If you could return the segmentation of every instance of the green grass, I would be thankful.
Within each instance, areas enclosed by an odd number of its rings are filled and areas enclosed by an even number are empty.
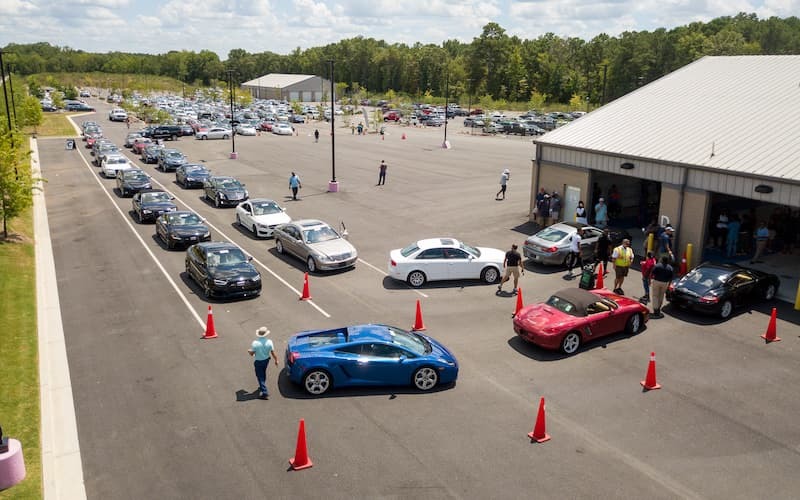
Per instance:
[[[42,124],[36,127],[36,132],[38,136],[67,136],[72,137],[76,136],[75,130],[67,119],[68,114],[58,113],[44,113]],[[33,130],[32,129],[25,131],[29,133]]]
[[[9,240],[3,240],[0,232],[0,336],[0,424],[3,428],[4,435],[17,439],[22,443],[27,475],[23,482],[0,493],[0,499],[42,499],[41,445],[40,440],[40,414],[36,304],[35,265],[34,257],[32,209],[28,209],[23,216],[9,222]]]

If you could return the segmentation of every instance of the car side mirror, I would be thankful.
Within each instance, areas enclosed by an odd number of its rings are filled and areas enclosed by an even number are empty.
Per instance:
[[[401,364],[407,360],[406,356],[402,355],[398,358],[398,363]]]
[[[176,199],[175,198],[175,196],[171,195],[170,195],[169,199],[172,200]]]

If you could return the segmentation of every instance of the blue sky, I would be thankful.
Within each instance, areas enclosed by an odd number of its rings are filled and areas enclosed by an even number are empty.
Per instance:
[[[252,53],[267,51],[285,55],[298,47],[304,49],[358,36],[371,37],[393,43],[440,43],[448,38],[468,42],[478,36],[486,22],[496,22],[510,34],[530,39],[549,32],[562,36],[574,36],[589,40],[602,32],[614,36],[624,31],[639,31],[673,27],[741,12],[755,13],[762,19],[772,16],[785,17],[800,14],[800,0],[392,0],[81,0],[0,0],[0,44],[45,42],[92,52],[116,51],[146,53],[163,53],[173,50],[213,50],[224,60],[231,49],[240,48]]]

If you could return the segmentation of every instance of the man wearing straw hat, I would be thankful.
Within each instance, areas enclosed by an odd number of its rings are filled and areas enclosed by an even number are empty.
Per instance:
[[[252,343],[248,351],[249,355],[254,356],[254,367],[259,386],[259,398],[269,400],[268,390],[266,384],[266,374],[270,356],[274,359],[276,366],[278,365],[278,360],[274,350],[273,342],[266,337],[271,333],[264,325],[256,331],[257,338]]]

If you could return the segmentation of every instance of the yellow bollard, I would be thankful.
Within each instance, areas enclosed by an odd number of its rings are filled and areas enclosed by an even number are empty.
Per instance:
[[[692,259],[693,245],[690,243],[688,243],[686,248],[687,262],[687,270],[693,269],[692,268]]]
[[[800,283],[798,283],[798,288],[795,302],[794,309],[796,310],[800,310]]]
[[[655,234],[651,233],[647,235],[647,252],[653,252],[654,250],[654,235]]]

